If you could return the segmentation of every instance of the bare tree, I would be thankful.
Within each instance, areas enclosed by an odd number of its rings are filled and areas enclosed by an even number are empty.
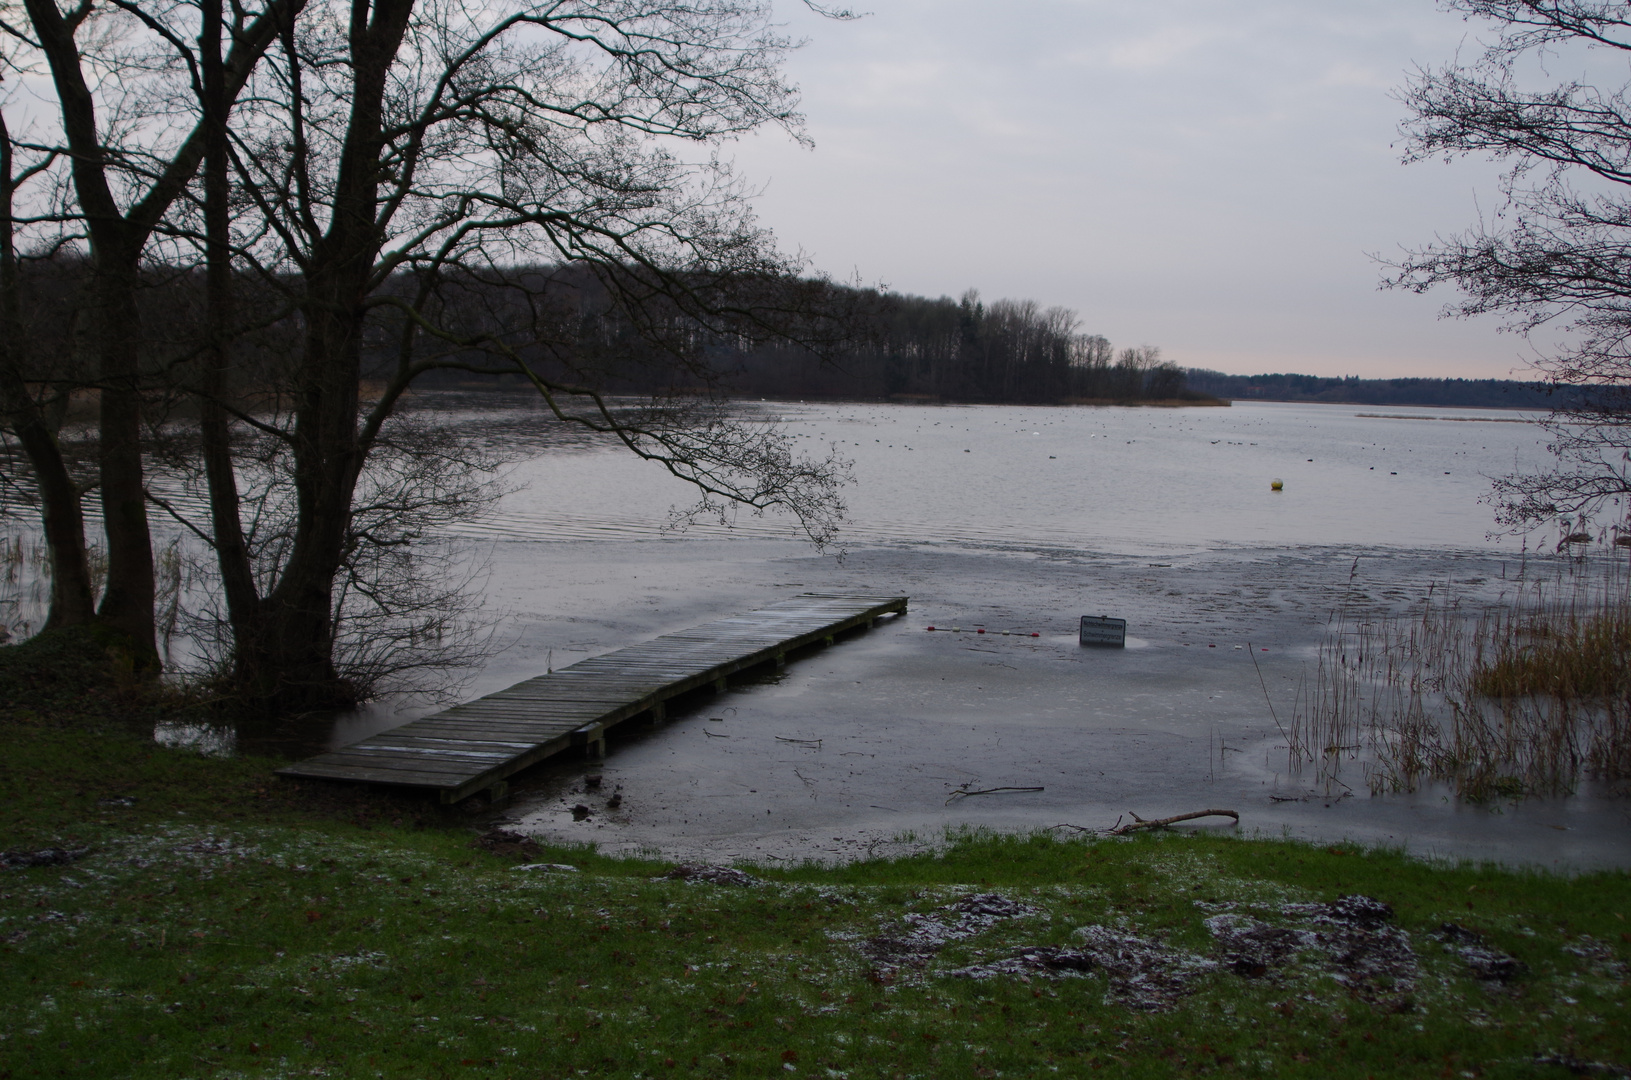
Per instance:
[[[87,557],[80,485],[75,481],[58,440],[60,423],[53,418],[66,393],[60,384],[29,380],[34,373],[30,353],[31,333],[23,313],[22,284],[17,244],[18,224],[17,196],[25,184],[47,172],[59,156],[51,149],[38,150],[27,164],[16,161],[18,146],[0,114],[0,399],[6,426],[17,439],[33,473],[52,573],[52,587],[46,629],[88,622],[93,613],[93,589]]]
[[[1474,60],[1419,71],[1399,95],[1407,110],[1408,161],[1479,154],[1507,164],[1502,185],[1504,204],[1493,219],[1409,253],[1386,283],[1420,293],[1447,283],[1462,293],[1446,313],[1459,317],[1494,314],[1505,318],[1505,329],[1533,340],[1544,330],[1555,338],[1540,350],[1537,365],[1563,393],[1546,423],[1556,461],[1550,469],[1498,479],[1493,494],[1499,522],[1518,529],[1560,516],[1588,517],[1631,496],[1631,245],[1631,80],[1631,9],[1618,0],[1440,0],[1444,8],[1488,28],[1491,34]],[[1608,84],[1548,79],[1544,70],[1564,62],[1613,73]]]
[[[0,19],[0,27],[17,46],[42,56],[57,96],[62,151],[68,160],[77,212],[89,245],[91,347],[97,358],[99,488],[107,543],[108,575],[97,615],[127,636],[141,663],[156,662],[154,569],[143,464],[142,417],[143,377],[140,307],[141,265],[154,232],[195,176],[205,150],[207,122],[164,124],[162,116],[121,114],[123,99],[139,96],[117,76],[163,78],[173,68],[194,72],[198,61],[188,42],[191,7],[179,2],[150,5],[118,0],[103,7],[84,0],[64,12],[54,0],[21,0],[25,20]],[[231,47],[219,69],[219,102],[229,102],[240,92],[279,28],[293,20],[302,0],[275,0],[258,14],[235,8]],[[145,45],[126,46],[124,35],[144,35]]]
[[[767,4],[734,0],[557,2],[524,6],[403,0],[313,2],[279,28],[277,46],[254,73],[228,126],[239,217],[230,246],[241,269],[284,296],[301,334],[297,354],[262,396],[278,403],[275,416],[226,401],[224,387],[199,387],[233,418],[213,440],[280,444],[263,459],[288,472],[287,518],[274,548],[234,540],[238,477],[232,468],[210,466],[211,525],[198,529],[216,548],[233,631],[233,678],[280,710],[344,703],[363,689],[335,666],[340,589],[354,590],[359,551],[382,551],[380,533],[360,527],[360,493],[391,436],[399,402],[416,379],[439,369],[518,374],[543,394],[557,417],[607,434],[702,488],[705,510],[718,511],[722,500],[791,510],[823,541],[842,511],[835,460],[802,462],[779,431],[738,421],[709,403],[716,344],[767,335],[812,337],[825,332],[819,283],[804,282],[752,218],[744,189],[718,159],[680,156],[679,143],[707,146],[768,124],[799,131],[792,93],[778,67],[789,44],[775,33]],[[667,363],[685,392],[632,410],[610,401],[618,364]],[[221,230],[179,206],[168,227],[209,247]],[[375,398],[360,393],[365,375],[381,380]]]
[[[152,653],[155,575],[146,506],[156,503],[213,548],[237,683],[276,709],[343,703],[364,689],[336,668],[336,648],[373,656],[362,668],[387,671],[396,626],[418,637],[443,600],[418,589],[408,550],[434,519],[481,501],[481,455],[405,435],[396,407],[415,379],[441,368],[519,375],[544,394],[556,416],[612,437],[702,488],[701,511],[722,513],[726,502],[791,509],[819,543],[842,515],[840,461],[801,461],[780,432],[740,421],[717,404],[719,349],[773,336],[815,345],[836,325],[823,283],[804,281],[753,220],[743,187],[707,148],[768,124],[799,134],[793,91],[779,73],[787,43],[757,0],[555,2],[522,6],[448,0],[273,0],[256,12],[210,0],[57,7],[55,0],[20,0],[23,17],[0,19],[0,29],[48,67],[60,108],[59,152],[90,257],[88,345],[98,364],[100,490],[110,560],[100,615]],[[204,270],[197,338],[159,357],[156,336],[141,333],[143,266],[187,292],[191,259]],[[631,409],[610,399],[629,363],[667,368],[673,392]],[[207,521],[167,498],[142,463],[155,454],[207,495]],[[196,443],[170,432],[143,408],[180,388],[197,402]],[[470,281],[512,295],[501,320],[468,321]],[[249,324],[299,337],[288,363],[255,355]],[[25,401],[6,398],[16,431],[28,430]],[[234,294],[249,290],[262,302],[250,315]],[[351,638],[336,620],[351,611]]]

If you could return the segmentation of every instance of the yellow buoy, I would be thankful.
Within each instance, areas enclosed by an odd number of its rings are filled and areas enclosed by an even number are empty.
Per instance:
[[[1271,481],[1271,490],[1275,491],[1279,491],[1283,490],[1283,480],[1276,478]]]

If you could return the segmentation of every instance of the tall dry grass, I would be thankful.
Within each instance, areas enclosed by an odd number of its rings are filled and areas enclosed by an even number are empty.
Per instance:
[[[1366,617],[1345,603],[1337,610],[1309,681],[1301,688],[1289,732],[1289,752],[1294,768],[1312,768],[1326,790],[1362,784],[1373,792],[1414,790],[1427,781],[1449,784],[1459,797],[1472,800],[1572,792],[1583,775],[1608,780],[1631,779],[1631,571],[1611,547],[1606,552],[1550,561],[1538,577],[1532,562],[1510,592],[1494,603],[1463,603],[1450,588],[1432,588],[1419,612],[1397,617]]]
[[[48,552],[42,540],[34,537],[0,535],[0,644],[28,637],[43,625],[49,604],[50,584],[50,569]]]

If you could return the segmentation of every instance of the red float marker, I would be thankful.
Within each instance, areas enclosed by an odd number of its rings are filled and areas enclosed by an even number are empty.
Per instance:
[[[1003,636],[1027,636],[1033,638],[1040,638],[1040,632],[1008,631],[991,631],[992,634],[999,634]],[[942,631],[955,633],[968,632],[959,627],[944,628],[931,625],[924,628],[928,632]],[[976,628],[972,631],[977,634],[988,634],[987,628]]]

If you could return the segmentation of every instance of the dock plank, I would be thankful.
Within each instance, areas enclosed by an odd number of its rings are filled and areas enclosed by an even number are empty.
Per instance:
[[[650,711],[676,695],[713,684],[741,670],[783,658],[788,653],[870,625],[885,614],[906,612],[909,597],[860,594],[810,594],[789,598],[757,611],[730,616],[587,659],[284,768],[282,775],[432,789],[454,802],[567,748],[601,741],[607,729]]]

